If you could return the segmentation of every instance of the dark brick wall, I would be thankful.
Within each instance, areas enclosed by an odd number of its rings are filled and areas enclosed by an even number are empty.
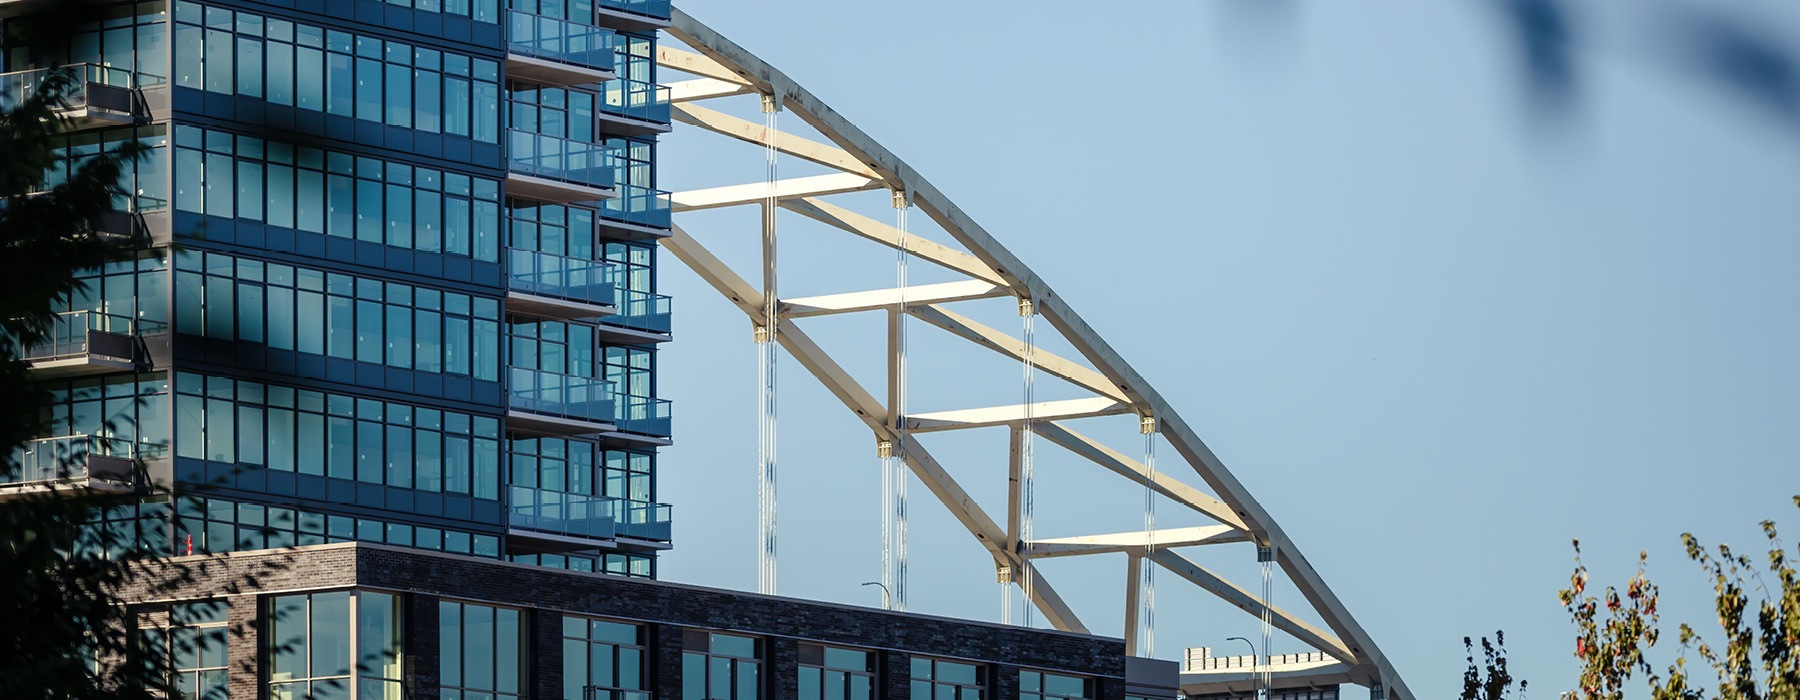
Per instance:
[[[651,648],[649,652],[651,659],[649,671],[653,680],[651,684],[658,698],[676,699],[681,697],[682,679],[682,629],[679,625],[659,624],[651,626],[650,633]]]
[[[260,658],[261,638],[260,613],[260,601],[255,594],[236,595],[228,599],[227,618],[229,629],[227,634],[228,696],[231,700],[259,700],[262,681]]]
[[[732,630],[766,637],[765,696],[782,700],[796,695],[795,670],[800,640],[878,650],[884,698],[902,700],[909,696],[911,654],[935,656],[989,664],[993,698],[1016,697],[1019,668],[1028,667],[1096,677],[1100,699],[1122,700],[1125,659],[1122,640],[901,613],[612,576],[549,569],[363,543],[346,543],[279,552],[253,552],[178,560],[192,567],[193,584],[181,587],[180,600],[232,594],[231,620],[243,632],[234,634],[230,651],[233,661],[256,658],[257,596],[245,591],[274,592],[359,586],[408,593],[408,656],[405,667],[411,698],[433,698],[439,694],[437,608],[440,597],[526,608],[530,693],[543,700],[562,698],[560,616],[564,611],[650,623],[650,675],[658,699],[681,698],[682,628]],[[257,674],[233,670],[231,700],[257,700],[260,688]],[[145,586],[127,599],[150,601],[172,599]]]
[[[563,680],[562,675],[563,652],[561,640],[561,613],[537,608],[528,616],[529,626],[526,631],[528,642],[526,661],[529,671],[527,680],[534,693],[533,697],[549,700],[563,698],[562,690]]]
[[[878,678],[881,685],[877,697],[889,700],[900,700],[910,697],[911,655],[899,650],[886,650],[879,653],[878,670],[879,674]]]
[[[440,635],[438,625],[438,597],[416,594],[407,597],[406,610],[406,647],[408,654],[404,660],[404,670],[409,697],[418,700],[438,697],[440,684],[439,665]]]

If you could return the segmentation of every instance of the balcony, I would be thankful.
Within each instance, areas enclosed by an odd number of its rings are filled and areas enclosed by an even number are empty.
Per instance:
[[[536,433],[565,436],[598,434],[614,430],[614,385],[598,378],[567,375],[512,366],[509,370],[509,398],[508,423],[511,428]]]
[[[668,504],[627,500],[620,500],[621,516],[616,524],[617,536],[667,543],[672,541],[672,507]]]
[[[672,403],[668,400],[631,396],[618,396],[614,403],[615,411],[613,421],[620,432],[665,439],[672,436]]]
[[[508,526],[510,530],[525,530],[590,539],[611,540],[616,536],[619,507],[615,498],[576,494],[512,485],[509,489]]]
[[[12,460],[20,470],[15,474],[0,474],[0,499],[70,487],[106,493],[130,493],[137,489],[136,443],[125,440],[91,435],[75,435],[31,440],[13,450]]]
[[[671,8],[671,0],[600,0],[595,5],[602,20],[610,25],[633,31],[653,30],[670,26]]]
[[[615,304],[616,314],[603,318],[603,332],[626,331],[625,339],[654,342],[668,339],[671,331],[671,315],[672,299],[668,296],[620,288],[616,293]]]
[[[601,200],[614,196],[616,158],[614,150],[601,144],[579,141],[515,129],[509,132],[508,148],[509,158],[508,195],[556,203],[568,203]]]
[[[511,247],[508,252],[510,279],[507,301],[509,311],[547,318],[564,319],[595,318],[613,313],[617,267],[611,264]]]
[[[656,543],[668,543],[671,539],[672,508],[667,504],[628,500],[611,497],[562,492],[514,485],[509,487],[508,528],[516,548],[544,551],[590,549],[596,546],[595,540],[615,540],[622,537]]]
[[[600,202],[599,212],[601,219],[599,223],[604,235],[629,240],[667,237],[672,223],[672,200],[669,192],[631,185],[620,185],[616,187],[617,196]]]
[[[131,125],[148,116],[148,109],[139,90],[139,76],[132,71],[89,63],[53,68],[36,69],[0,74],[0,109],[11,109],[34,93],[57,71],[70,71],[72,82],[62,105],[56,111],[72,129],[79,130],[112,126]]]
[[[58,313],[45,338],[24,348],[20,359],[26,361],[33,374],[42,377],[62,377],[109,373],[136,369],[140,358],[139,337],[142,332],[166,332],[166,325],[158,322],[142,321],[127,316],[90,311],[75,311]]]
[[[514,10],[508,10],[508,52],[506,68],[508,77],[550,85],[567,86],[597,83],[613,79],[614,75],[617,35],[610,29]]]
[[[607,133],[625,135],[640,135],[671,131],[670,89],[665,86],[639,81],[619,79],[604,83],[598,115]]]

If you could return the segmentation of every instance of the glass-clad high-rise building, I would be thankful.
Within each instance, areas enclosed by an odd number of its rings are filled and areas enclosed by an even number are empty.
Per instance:
[[[134,580],[122,591],[133,654],[160,657],[182,697],[241,700],[676,700],[984,698],[1173,698],[1173,663],[1145,672],[1118,640],[654,582],[657,554],[671,545],[671,510],[657,498],[657,450],[672,438],[670,405],[657,392],[657,346],[670,339],[670,298],[657,292],[657,240],[670,232],[670,196],[657,188],[657,138],[670,130],[669,92],[656,82],[656,43],[673,10],[665,0],[120,0],[67,42],[52,43],[20,30],[20,0],[0,0],[0,108],[32,92],[54,68],[74,72],[59,145],[65,166],[42,184],[53,188],[88,156],[135,140],[146,147],[98,228],[143,242],[135,258],[86,271],[47,339],[23,358],[52,394],[47,432],[10,455],[21,468],[0,482],[0,502],[32,493],[122,492],[131,505],[107,510],[108,523],[179,564],[205,560],[212,569],[172,589]],[[100,658],[96,668],[139,668],[137,659]]]
[[[88,272],[86,290],[65,305],[51,341],[29,351],[34,370],[53,387],[52,431],[25,449],[44,464],[19,476],[16,491],[51,477],[49,458],[74,453],[89,487],[140,490],[145,536],[179,554],[349,541],[376,542],[569,569],[654,577],[656,553],[670,544],[670,509],[656,498],[656,450],[671,438],[670,405],[656,394],[656,348],[670,337],[670,299],[656,292],[656,241],[670,226],[669,196],[657,189],[656,139],[669,128],[667,92],[656,84],[655,45],[669,5],[659,0],[312,0],[285,2],[155,0],[117,3],[66,44],[48,45],[13,32],[0,59],[0,93],[23,95],[58,66],[78,72],[62,147],[71,168],[96,151],[133,139],[150,148],[128,173],[107,227],[149,242],[137,258]],[[149,483],[122,483],[118,459],[149,465]]]

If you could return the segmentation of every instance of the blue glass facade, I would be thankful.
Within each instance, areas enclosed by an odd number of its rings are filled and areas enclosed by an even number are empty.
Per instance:
[[[131,92],[133,109],[109,121],[73,122],[60,147],[68,165],[129,140],[150,148],[126,173],[115,209],[163,237],[134,260],[85,273],[90,286],[68,302],[70,328],[42,368],[55,398],[45,445],[87,445],[86,455],[129,455],[166,476],[133,513],[116,516],[180,555],[359,540],[562,568],[654,577],[656,553],[670,545],[670,507],[656,502],[656,448],[670,443],[672,411],[656,392],[655,347],[669,335],[669,299],[656,291],[654,239],[669,229],[669,195],[657,189],[656,140],[669,126],[667,91],[656,86],[655,45],[669,5],[641,0],[315,0],[275,4],[244,0],[119,1],[66,46],[34,46],[0,53],[0,92],[30,90],[47,68],[80,64],[88,83]],[[136,343],[120,365],[100,362],[98,334]],[[469,692],[505,692],[471,679]]]

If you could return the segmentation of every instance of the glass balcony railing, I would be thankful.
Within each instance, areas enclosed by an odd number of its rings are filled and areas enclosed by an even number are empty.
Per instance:
[[[667,334],[671,331],[670,319],[671,315],[672,299],[666,295],[661,295],[626,289],[619,289],[616,293],[616,302],[617,314],[602,319],[605,323],[631,329]]]
[[[136,334],[147,332],[158,332],[166,330],[166,323],[136,319],[128,316],[84,310],[58,313],[44,338],[24,348],[20,359],[31,362],[42,362],[71,359],[100,355],[128,360],[136,357]]]
[[[672,403],[667,400],[623,395],[615,398],[613,423],[622,431],[667,438],[671,436],[672,412]]]
[[[615,392],[613,384],[596,378],[575,376],[516,367],[509,369],[510,408],[583,421],[604,423],[613,421],[615,411],[613,399]]]
[[[614,149],[603,145],[514,129],[509,132],[509,155],[511,170],[524,174],[598,188],[611,188],[615,181],[616,157]]]
[[[620,536],[663,542],[671,541],[672,507],[668,504],[629,500],[612,497],[571,493],[515,485],[509,487],[508,525],[512,528],[598,539],[613,539]]]
[[[672,542],[672,507],[668,504],[640,501],[620,500],[622,512],[617,525],[617,533],[622,536],[661,542]]]
[[[669,19],[671,15],[671,0],[600,0],[599,5],[604,8],[662,19]]]
[[[126,483],[133,482],[133,468],[137,444],[128,440],[90,435],[75,435],[31,440],[13,450],[13,463],[18,465],[18,473],[0,475],[0,484],[24,484],[42,482],[83,480],[93,478]]]
[[[604,84],[600,109],[607,113],[663,124],[670,123],[670,89],[664,86],[634,80],[616,79]]]
[[[603,218],[662,229],[670,229],[672,222],[672,201],[670,192],[631,185],[618,185],[616,189],[618,196],[602,201],[599,212]]]
[[[508,10],[509,50],[514,53],[541,59],[610,71],[614,69],[617,35],[610,29],[514,10]]]
[[[134,93],[141,85],[162,83],[163,79],[158,76],[141,75],[129,70],[90,63],[84,63],[52,68],[36,69],[0,74],[0,110],[10,110],[38,91],[56,71],[68,71],[72,73],[70,85],[64,96],[64,109],[77,110],[92,107],[129,114],[135,111]]]
[[[617,267],[611,264],[517,248],[508,251],[511,285],[513,290],[601,305],[614,304]]]
[[[620,508],[618,499],[607,497],[569,493],[512,485],[509,489],[508,527],[600,539],[613,539],[616,535]]]

